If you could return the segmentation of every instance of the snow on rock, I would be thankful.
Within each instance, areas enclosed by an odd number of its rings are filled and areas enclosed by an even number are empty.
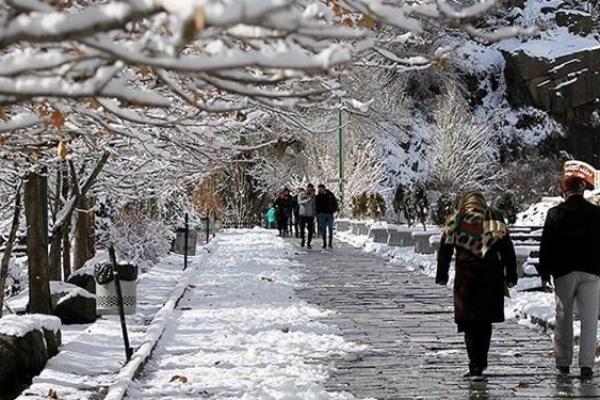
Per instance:
[[[71,277],[83,275],[94,275],[94,268],[96,264],[100,264],[105,262],[109,262],[109,258],[108,254],[106,250],[98,250],[95,256],[91,259],[85,262],[85,264],[80,268],[74,271],[70,274],[69,278]]]
[[[28,333],[35,330],[40,331],[46,330],[47,331],[58,332],[61,328],[61,323],[59,318],[52,316],[41,314],[27,314],[25,315],[7,315],[0,318],[0,334],[10,336],[23,337]]]
[[[543,226],[546,218],[546,215],[549,209],[557,205],[556,201],[549,199],[532,205],[527,209],[517,215],[516,226]]]
[[[223,399],[352,399],[351,395],[344,393],[328,393],[323,385],[330,371],[324,360],[333,354],[342,355],[363,347],[346,342],[335,328],[316,321],[329,312],[300,300],[294,293],[299,284],[299,274],[291,268],[298,265],[292,260],[294,248],[268,230],[233,230],[217,238],[214,243],[215,247],[207,263],[197,267],[193,273],[192,288],[180,302],[178,309],[168,321],[166,330],[142,376],[129,387],[128,395],[129,399],[177,399],[194,397],[201,393],[207,397]]]
[[[501,42],[500,49],[513,53],[522,52],[531,57],[545,59],[551,61],[567,55],[584,51],[600,50],[600,42],[592,36],[584,37],[570,33],[567,27],[560,27],[552,30],[545,31],[541,37],[532,39],[527,39],[524,42],[517,38],[508,39]]]
[[[86,290],[72,284],[60,281],[50,281],[50,291],[52,295],[61,295],[57,300],[56,305],[60,304],[72,298],[79,296],[85,298],[95,299],[97,297]]]

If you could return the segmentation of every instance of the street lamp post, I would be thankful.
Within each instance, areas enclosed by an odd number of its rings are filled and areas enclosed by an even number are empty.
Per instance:
[[[342,111],[342,105],[340,102],[340,106],[338,110],[338,143],[339,147],[338,151],[339,159],[339,182],[340,204],[340,208],[342,208],[344,203],[344,163],[343,144]]]

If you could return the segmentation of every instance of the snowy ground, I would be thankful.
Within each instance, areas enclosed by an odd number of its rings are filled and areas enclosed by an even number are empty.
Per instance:
[[[125,361],[120,325],[116,316],[106,316],[89,325],[73,325],[64,327],[66,339],[63,347],[58,355],[50,359],[42,373],[33,379],[33,383],[18,399],[27,400],[35,398],[46,398],[50,390],[55,391],[61,400],[76,400],[100,398],[114,382]],[[182,256],[172,255],[165,258],[150,271],[140,276],[138,283],[138,308],[136,314],[127,317],[131,345],[135,349],[146,343],[156,322],[154,320],[157,313],[173,293],[182,277]],[[202,264],[208,252],[198,247],[199,256],[189,258],[193,266]]]
[[[217,237],[211,255],[203,265],[197,265],[189,290],[168,322],[166,331],[141,375],[128,389],[128,399],[182,399],[186,398],[237,399],[349,399],[353,397],[346,393],[327,393],[323,387],[330,368],[323,361],[334,355],[360,350],[363,348],[344,341],[337,329],[314,321],[328,312],[301,300],[293,292],[299,284],[299,275],[289,267],[295,266],[294,247],[275,236],[274,231],[256,229],[230,231]]]

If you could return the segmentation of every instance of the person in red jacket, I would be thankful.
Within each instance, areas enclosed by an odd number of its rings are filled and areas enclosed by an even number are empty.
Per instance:
[[[561,187],[565,201],[548,211],[543,229],[538,270],[544,286],[548,285],[552,276],[554,282],[556,302],[556,320],[554,334],[554,341],[556,366],[561,374],[568,374],[573,356],[573,305],[577,302],[581,323],[579,362],[581,377],[585,379],[592,377],[596,350],[598,315],[600,288],[600,208],[586,201],[583,196],[587,184],[584,180],[575,176],[570,176],[563,179]]]

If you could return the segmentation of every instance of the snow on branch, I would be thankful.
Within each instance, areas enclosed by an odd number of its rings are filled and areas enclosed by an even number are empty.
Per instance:
[[[25,112],[17,114],[8,121],[0,121],[0,133],[8,132],[12,132],[20,129],[24,129],[33,126],[41,124],[42,120],[34,113],[30,112]]]
[[[500,28],[490,32],[478,29],[471,25],[467,25],[464,30],[476,38],[483,40],[483,41],[491,43],[521,35],[527,36],[534,35],[539,32],[539,28],[535,26],[531,27],[520,27],[516,26],[506,27]]]
[[[472,5],[458,9],[453,6],[446,0],[437,0],[437,6],[441,13],[445,16],[452,19],[465,19],[479,17],[490,11],[498,2],[498,0],[481,0]]]
[[[0,49],[21,41],[36,42],[48,42],[66,40],[87,36],[103,31],[122,28],[128,22],[141,19],[156,13],[161,10],[160,5],[151,0],[130,0],[126,2],[111,2],[106,4],[90,6],[78,12],[67,13],[58,11],[50,13],[33,13],[29,15],[21,15],[14,19],[6,26],[0,28]]]
[[[122,64],[118,63],[113,66],[99,68],[94,76],[82,82],[72,82],[60,77],[34,77],[10,78],[0,77],[0,103],[11,103],[20,98],[35,97],[60,97],[64,98],[103,97],[117,98],[131,103],[149,105],[157,107],[167,107],[171,104],[168,99],[156,93],[130,86],[127,82],[114,78],[122,68]]]
[[[110,43],[91,40],[81,41],[89,46],[106,53],[130,64],[156,67],[172,71],[192,73],[202,72],[219,71],[249,67],[306,70],[326,70],[339,64],[343,64],[351,61],[353,53],[352,48],[347,45],[333,44],[316,55],[312,55],[302,50],[278,52],[230,50],[223,54],[193,55],[176,57],[162,56],[152,57],[138,51],[132,47],[117,46]],[[360,43],[360,52],[368,49],[370,44]]]

